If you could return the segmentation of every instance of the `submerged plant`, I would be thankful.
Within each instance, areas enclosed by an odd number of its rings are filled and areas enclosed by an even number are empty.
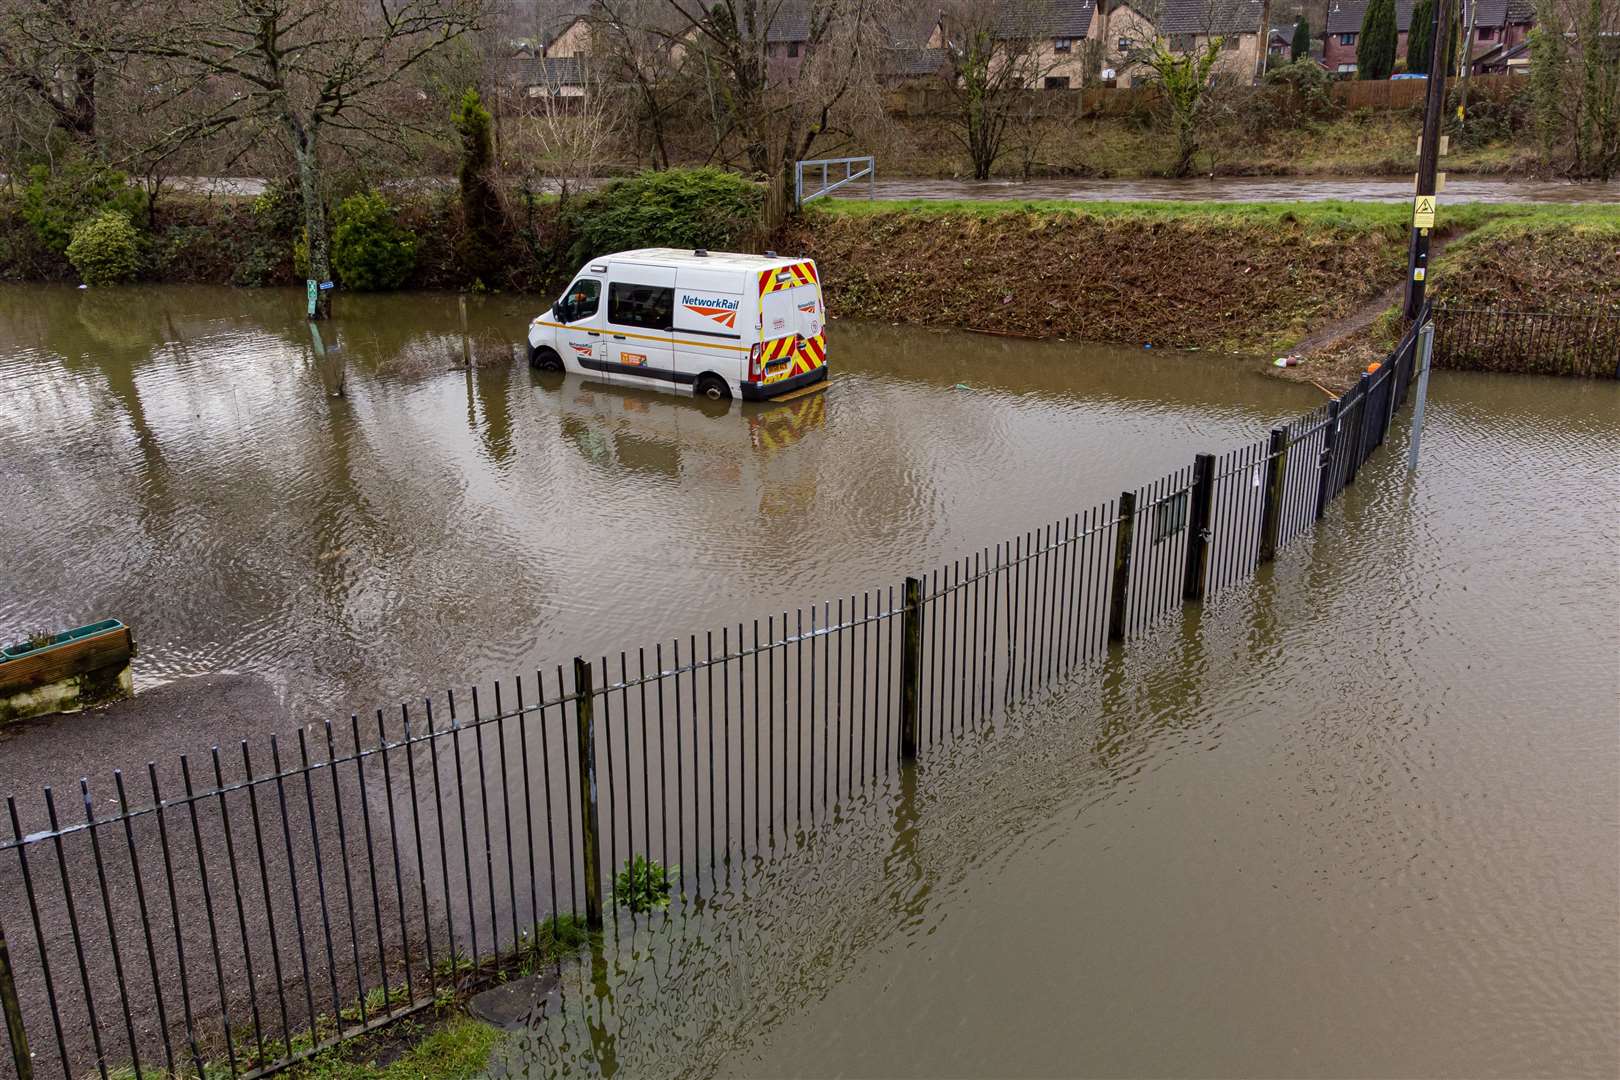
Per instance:
[[[671,888],[670,875],[680,872],[678,866],[665,867],[656,860],[648,860],[644,855],[635,855],[615,877],[615,892],[619,904],[638,914],[666,908],[669,904]]]

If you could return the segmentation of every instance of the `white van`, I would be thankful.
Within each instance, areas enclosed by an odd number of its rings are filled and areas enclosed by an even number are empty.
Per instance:
[[[537,367],[591,374],[628,385],[690,391],[711,398],[767,399],[827,378],[823,299],[814,261],[698,250],[644,249],[613,254],[589,262],[548,312],[534,319],[529,330],[530,361]]]

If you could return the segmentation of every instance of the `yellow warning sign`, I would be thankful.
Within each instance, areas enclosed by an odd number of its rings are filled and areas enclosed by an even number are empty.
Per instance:
[[[1436,208],[1437,198],[1432,195],[1420,195],[1415,198],[1414,207],[1413,227],[1421,229],[1432,229],[1435,225]]]

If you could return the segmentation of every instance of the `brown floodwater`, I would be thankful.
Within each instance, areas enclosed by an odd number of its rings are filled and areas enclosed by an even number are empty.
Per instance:
[[[322,717],[736,621],[887,582],[993,542],[1060,506],[1087,506],[1183,464],[1197,451],[1240,443],[1319,402],[1319,391],[1266,379],[1213,356],[839,324],[830,390],[792,403],[704,411],[694,400],[542,375],[510,357],[537,303],[507,298],[472,305],[479,369],[463,371],[454,296],[345,297],[329,330],[345,366],[345,397],[331,398],[332,373],[314,362],[295,294],[188,288],[105,290],[12,287],[0,293],[0,458],[6,461],[0,529],[0,633],[121,618],[137,630],[139,684],[222,671],[266,674],[284,685],[294,711]]]
[[[740,865],[724,891],[652,923],[621,921],[592,963],[568,971],[545,1016],[497,1054],[496,1073],[538,1075],[1613,1075],[1620,1066],[1620,555],[1620,384],[1437,374],[1419,474],[1403,473],[1405,423],[1322,525],[1246,586],[1083,675],[828,822],[787,859]],[[1245,441],[1322,400],[1316,390],[1266,379],[1226,357],[834,323],[832,387],[795,403],[722,409],[530,371],[510,351],[535,302],[500,298],[471,305],[476,371],[463,371],[453,296],[340,297],[336,361],[315,362],[293,293],[196,288],[105,290],[5,287],[0,309],[0,638],[115,616],[136,626],[138,686],[220,671],[269,676],[300,719],[316,719],[744,619],[897,579]],[[104,749],[102,771],[181,751],[155,731],[147,744]]]

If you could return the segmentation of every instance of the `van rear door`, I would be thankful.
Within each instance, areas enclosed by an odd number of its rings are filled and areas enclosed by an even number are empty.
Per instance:
[[[762,381],[766,386],[792,375],[801,327],[800,316],[794,294],[795,289],[803,285],[806,279],[796,267],[784,266],[761,272],[761,303]]]
[[[793,365],[793,374],[798,375],[815,369],[825,363],[825,340],[823,336],[825,316],[820,289],[813,264],[806,262],[796,268],[801,278],[809,278],[791,289],[797,320],[796,332],[798,336]]]

